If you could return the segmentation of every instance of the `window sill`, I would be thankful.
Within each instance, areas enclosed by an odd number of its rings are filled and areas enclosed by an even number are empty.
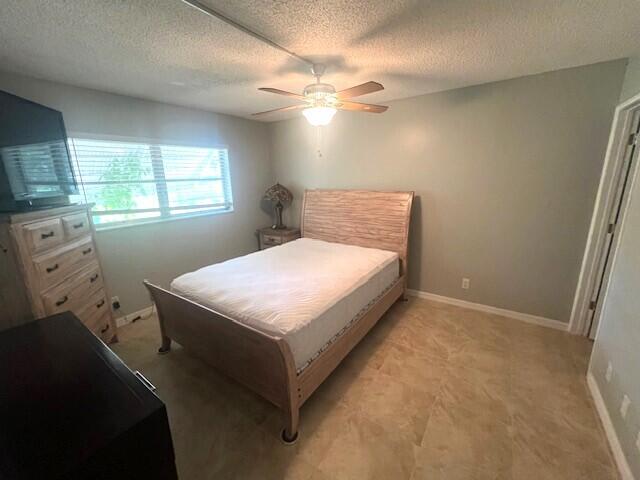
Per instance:
[[[232,208],[220,211],[210,211],[199,213],[192,213],[181,215],[176,215],[168,217],[163,217],[153,218],[146,220],[139,220],[127,222],[100,225],[95,223],[95,228],[97,232],[116,230],[135,227],[140,227],[153,224],[164,223],[196,218],[221,215],[233,213],[234,211],[233,206]]]

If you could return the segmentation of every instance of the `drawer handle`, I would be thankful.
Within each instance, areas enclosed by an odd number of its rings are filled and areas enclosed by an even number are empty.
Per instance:
[[[92,252],[92,248],[88,248],[82,251],[83,256],[84,255],[88,254]]]
[[[90,279],[90,283],[94,283],[99,277],[99,274],[97,273],[93,275]]]
[[[156,390],[156,387],[138,371],[135,371],[134,373],[144,385],[148,388],[153,392],[157,391]]]
[[[58,269],[59,268],[59,264],[57,263],[51,267],[47,267],[46,270],[47,273],[51,273]]]
[[[96,303],[96,308],[100,308],[105,304],[105,300],[103,298],[97,305]]]
[[[102,334],[106,333],[109,329],[109,324],[107,324],[104,328],[100,330],[101,335]]]
[[[84,222],[81,222],[73,225],[73,229],[78,229],[83,227],[84,226]]]
[[[67,302],[68,300],[68,296],[65,295],[62,299],[58,300],[55,304],[56,306],[60,306]]]
[[[46,239],[55,236],[55,232],[53,231],[48,232],[50,233],[42,233],[41,235],[41,239]]]

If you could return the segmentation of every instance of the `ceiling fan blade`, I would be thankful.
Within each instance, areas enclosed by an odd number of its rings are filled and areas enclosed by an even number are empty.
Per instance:
[[[269,114],[277,112],[282,112],[300,109],[307,107],[307,105],[305,104],[299,104],[301,105],[296,105],[279,108],[267,111],[259,112],[257,113],[253,113],[252,116],[260,116]]]
[[[272,88],[259,88],[260,91],[263,91],[277,94],[296,98],[300,100],[305,100],[305,96],[297,94],[278,89]]]
[[[385,112],[388,108],[388,106],[384,106],[371,104],[367,104],[356,102],[345,101],[341,101],[335,105],[337,109],[352,111],[360,111],[372,113],[381,113]]]
[[[383,85],[376,82],[370,81],[357,86],[356,86],[340,91],[335,94],[338,99],[347,99],[367,94],[376,92],[384,89]]]

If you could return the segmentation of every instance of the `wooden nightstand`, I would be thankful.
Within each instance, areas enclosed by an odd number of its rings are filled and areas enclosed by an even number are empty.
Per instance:
[[[300,238],[300,230],[296,228],[277,229],[273,229],[270,227],[265,227],[257,230],[259,241],[259,249],[261,250],[283,244],[294,240]]]

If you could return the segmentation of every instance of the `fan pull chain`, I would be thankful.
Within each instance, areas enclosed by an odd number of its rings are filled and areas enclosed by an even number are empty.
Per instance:
[[[318,160],[323,158],[322,149],[321,151],[322,144],[323,134],[322,136],[323,127],[319,126],[317,128],[316,126],[317,148],[317,156]]]

